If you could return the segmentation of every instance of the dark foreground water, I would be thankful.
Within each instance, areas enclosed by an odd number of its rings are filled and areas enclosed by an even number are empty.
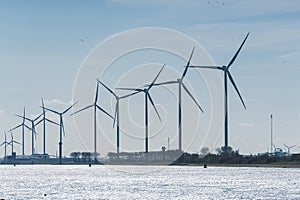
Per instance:
[[[2,166],[0,168],[0,198],[9,199],[234,199],[300,199],[300,169],[278,168],[241,168],[219,167],[209,167],[205,169],[201,167],[174,166],[170,167],[154,166],[96,166],[88,167],[87,165],[81,166],[53,166],[47,165],[41,166],[37,165],[17,166]]]

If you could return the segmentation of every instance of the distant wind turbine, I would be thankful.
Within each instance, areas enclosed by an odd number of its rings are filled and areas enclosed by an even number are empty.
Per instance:
[[[116,122],[117,126],[116,132],[117,148],[117,155],[119,155],[120,141],[120,118],[119,109],[120,111],[119,105],[120,107],[119,101],[122,99],[124,99],[133,95],[140,92],[136,92],[122,96],[119,96],[106,85],[104,83],[99,80],[97,81],[105,88],[115,97],[116,101],[115,112],[114,117],[113,128]]]
[[[100,107],[97,103],[98,99],[98,95],[99,85],[98,80],[97,82],[95,96],[95,98],[93,104],[87,106],[71,114],[72,115],[73,115],[80,112],[92,107],[94,107],[94,161],[97,162],[97,130],[97,109],[98,109],[104,113],[108,116],[113,119],[113,118],[110,114]]]
[[[4,145],[4,158],[8,157],[7,156],[7,146],[10,144],[7,142],[6,133],[4,130],[5,137],[4,142],[1,143],[0,146]]]
[[[228,99],[227,84],[227,80],[228,78],[235,89],[245,109],[246,109],[245,103],[244,102],[231,74],[229,70],[230,67],[234,62],[243,46],[247,39],[249,35],[249,33],[248,33],[237,51],[233,57],[230,61],[227,66],[189,66],[192,68],[200,68],[213,69],[220,70],[224,72],[224,99],[225,119],[225,123],[224,127],[225,137],[225,144],[224,148],[225,152],[228,152]]]
[[[270,146],[271,150],[271,155],[273,152],[273,116],[271,113],[270,118],[270,128],[271,136],[270,140],[271,138],[270,144],[271,148]]]
[[[291,155],[290,150],[295,147],[297,146],[295,145],[289,146],[283,143],[283,144],[288,150],[288,156],[290,156]]]
[[[11,141],[7,143],[10,145],[11,145],[12,149],[12,154],[13,156],[14,148],[14,143],[21,145],[23,145],[17,141],[14,140],[12,131],[10,131],[11,135]]]
[[[59,124],[51,120],[46,117],[46,111],[43,99],[42,97],[42,105],[41,107],[43,111],[42,115],[43,115],[42,119],[40,121],[36,123],[36,126],[42,122],[43,122],[43,153],[45,156],[46,152],[46,121],[50,122],[51,123],[59,126]]]
[[[37,117],[33,119],[30,119],[30,118],[18,115],[15,116],[17,116],[24,119],[29,120],[27,121],[31,122],[32,139],[32,155],[36,154],[35,153],[35,142],[36,134],[37,134],[35,130],[35,121],[36,121],[44,114],[42,114]]]
[[[26,118],[25,112],[25,108],[24,106],[23,118],[22,116],[23,120],[22,123],[15,127],[9,130],[9,132],[10,132],[20,127],[22,127],[22,154],[23,156],[25,155],[24,148],[25,150],[24,146],[25,142],[24,141],[24,131],[25,127],[30,130],[32,129],[26,125],[25,122],[25,116]]]
[[[182,86],[186,92],[194,102],[201,111],[202,113],[203,111],[202,109],[190,92],[183,82],[184,77],[186,76],[189,65],[194,52],[194,47],[192,51],[192,52],[185,68],[181,77],[176,80],[172,81],[170,81],[154,84],[154,86],[166,85],[171,84],[178,84],[178,138],[179,142],[178,147],[181,152],[182,148],[182,105]]]
[[[78,101],[72,105],[62,112],[59,112],[45,107],[45,109],[55,114],[59,115],[60,119],[60,132],[59,149],[59,164],[62,164],[62,153],[63,137],[62,135],[63,131],[65,136],[65,133],[63,121],[63,115],[67,113],[74,105],[78,103]]]
[[[161,119],[157,109],[149,92],[150,92],[150,90],[153,86],[155,83],[155,82],[162,71],[165,65],[163,65],[159,72],[152,82],[148,87],[142,89],[140,88],[115,88],[117,89],[133,91],[137,92],[130,95],[128,96],[131,96],[139,93],[142,92],[145,94],[145,152],[148,153],[148,99],[149,99],[160,121],[161,121]]]

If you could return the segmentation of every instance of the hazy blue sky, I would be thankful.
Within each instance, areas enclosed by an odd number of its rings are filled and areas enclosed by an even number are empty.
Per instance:
[[[231,70],[247,106],[245,111],[233,89],[229,85],[230,127],[229,144],[243,153],[254,153],[267,151],[269,147],[270,123],[269,114],[274,113],[274,142],[276,146],[283,147],[282,143],[300,146],[300,109],[299,80],[300,42],[300,3],[296,1],[235,1],[231,0],[217,1],[159,1],[117,0],[95,1],[37,1],[0,1],[0,62],[1,70],[0,89],[1,93],[0,104],[0,128],[2,133],[19,124],[22,121],[13,115],[23,113],[23,107],[26,106],[27,117],[41,113],[40,105],[41,97],[45,99],[48,107],[60,110],[64,109],[72,100],[73,88],[76,76],[81,64],[92,49],[101,42],[112,35],[131,29],[146,27],[159,27],[171,29],[181,32],[193,38],[205,48],[215,63],[221,65],[227,64],[248,32],[250,36]],[[86,142],[78,137],[84,133],[77,133],[71,117],[66,115],[66,134],[64,145],[64,154],[68,155],[72,150],[92,150],[90,143],[92,121],[86,122]],[[114,151],[115,130],[111,128],[111,121],[99,113],[101,121],[106,124],[105,130],[113,142],[109,145],[98,143],[102,156],[108,151]],[[165,113],[175,118],[167,131],[176,131],[176,101],[172,104],[174,111],[164,104],[161,93],[157,88],[157,96],[153,90],[156,102],[165,107]],[[137,134],[143,135],[143,95],[131,99],[130,102],[139,106],[140,112],[132,113],[132,117],[141,128]],[[207,92],[197,91],[197,84],[201,84],[201,80],[196,80],[189,71],[187,79],[204,108],[209,102]],[[55,154],[58,140],[58,128],[49,125],[49,144],[47,148],[50,154]],[[194,142],[189,142],[194,139],[185,137],[184,150],[198,153],[204,143],[199,136]],[[177,141],[174,134],[164,134],[156,146],[150,142],[150,150],[158,150],[161,145],[166,145],[167,137],[171,137],[171,148],[177,148]],[[144,147],[144,141],[132,141],[128,140],[123,150],[142,151]],[[104,100],[109,97],[101,87],[102,100],[98,102],[113,114],[113,108]],[[102,78],[107,82],[111,79],[116,83],[120,74],[115,69]],[[145,59],[145,63],[151,62],[152,55],[155,62],[164,60],[155,52],[148,52],[149,58]],[[41,140],[42,130],[39,126],[37,140],[37,152],[42,152]],[[146,80],[150,82],[157,72],[157,68],[144,74]],[[223,145],[223,131],[220,138],[215,140],[215,144],[204,144],[210,147]],[[30,133],[26,134],[26,153],[30,153]],[[15,130],[14,135],[19,142],[21,130]],[[166,64],[172,67],[171,59],[166,55]],[[85,89],[94,94],[95,87]],[[186,100],[190,107],[195,110],[190,100]],[[86,105],[79,103],[74,110]],[[197,113],[195,115],[205,118],[205,114]],[[91,117],[92,112],[88,111],[84,115]],[[291,152],[299,152],[300,148],[294,148]],[[191,117],[188,113],[184,113],[185,119]],[[122,73],[132,70],[128,66]],[[126,62],[130,66],[130,55]],[[190,130],[183,124],[185,132]],[[182,68],[176,68],[181,75]],[[91,79],[95,79],[99,75],[95,74]],[[182,61],[179,65],[183,66],[186,62]],[[187,59],[191,52],[186,52]],[[16,152],[21,153],[19,146]],[[224,97],[220,93],[220,100]],[[4,154],[1,148],[0,155]],[[5,137],[1,134],[0,139]]]

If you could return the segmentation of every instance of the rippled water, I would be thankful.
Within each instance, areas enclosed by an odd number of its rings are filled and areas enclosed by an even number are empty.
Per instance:
[[[170,167],[156,166],[96,166],[88,167],[87,165],[81,166],[47,166],[29,165],[27,166],[0,166],[0,198],[9,199],[300,199],[300,169],[278,168],[249,168],[209,167],[205,169],[201,167],[174,166]]]

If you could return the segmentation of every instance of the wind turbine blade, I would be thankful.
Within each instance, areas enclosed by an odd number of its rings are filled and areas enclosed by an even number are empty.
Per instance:
[[[25,107],[24,105],[23,118],[23,125],[25,122]]]
[[[194,46],[189,59],[186,66],[185,67],[184,71],[182,75],[181,79],[182,81],[184,77],[185,77],[190,64],[190,62],[192,58],[194,51],[195,47]]]
[[[160,121],[162,121],[157,109],[150,94],[148,92],[147,94],[152,105],[155,110],[156,113]]]
[[[42,97],[42,105],[43,113],[45,113],[45,110],[44,101]]]
[[[100,80],[96,80],[105,88],[113,95],[117,98],[117,96],[115,92],[114,92],[107,86],[102,82]]]
[[[95,105],[90,105],[88,106],[87,106],[71,114],[71,116],[80,112],[94,106]]]
[[[100,107],[101,106],[96,105],[99,110],[100,110],[111,118],[114,119],[110,114]]]
[[[45,120],[49,122],[59,126],[59,124],[49,119],[45,118]]]
[[[134,91],[138,91],[139,92],[144,91],[142,89],[132,88],[116,88],[114,89],[123,90]]]
[[[289,148],[293,148],[297,145],[294,145]]]
[[[44,107],[45,110],[52,112],[58,115],[60,115],[60,113],[54,110]]]
[[[22,145],[20,142],[16,141],[13,142],[20,145]]]
[[[22,126],[22,124],[19,125],[9,130],[8,132],[10,132]]]
[[[165,66],[165,64],[164,64],[157,75],[156,76],[150,85],[149,84],[148,90],[150,90],[153,86],[160,74]]]
[[[241,95],[234,81],[232,76],[231,75],[229,71],[227,72],[229,73],[227,73],[230,80],[235,89],[238,94],[241,101],[245,109],[246,109],[246,107],[242,97],[241,96]]]
[[[139,91],[132,93],[119,97],[119,99],[123,99],[134,95],[139,93],[143,91],[142,89],[141,91]]]
[[[35,129],[33,130],[35,139],[36,141],[36,137],[38,134]]]
[[[5,144],[7,144],[6,132],[4,130],[4,134],[5,138],[4,143],[3,141],[0,145],[1,146]]]
[[[283,145],[287,148],[289,148],[289,146],[283,143]]]
[[[16,116],[21,117],[19,118],[23,118],[31,122],[34,121],[32,119],[25,117],[25,118],[22,116],[16,114]]]
[[[26,117],[16,114],[14,115],[18,117],[19,117],[25,120],[26,118]],[[24,122],[25,122],[25,121],[24,120]]]
[[[165,81],[167,82],[156,83],[152,85],[155,86],[170,84],[175,84],[179,82],[177,81]],[[145,87],[148,87],[150,85],[145,85]]]
[[[78,103],[78,101],[76,102],[68,108],[61,114],[63,114],[67,113],[70,109]]]
[[[203,114],[204,111],[203,110],[196,100],[185,85],[183,82],[182,85],[187,94],[191,97],[191,98],[201,111]]]
[[[43,119],[42,119],[36,123],[35,126],[37,126],[43,121],[45,120]]]
[[[34,121],[38,120],[43,114],[44,113],[41,114],[32,121]]]
[[[248,32],[244,40],[240,46],[238,50],[227,66],[228,69],[231,65],[232,65],[239,53],[247,39],[249,35],[249,32]]]
[[[199,68],[208,69],[212,69],[223,70],[223,68],[219,66],[188,66],[191,68]]]
[[[63,122],[63,121],[62,119],[61,124],[63,132],[63,136],[65,137],[65,130]]]
[[[98,100],[99,86],[99,82],[97,81],[96,91],[95,96],[95,102],[94,100],[95,104]]]
[[[32,129],[25,124],[24,125],[27,129],[32,130]]]
[[[117,114],[118,109],[117,111],[118,107],[117,106],[118,102],[116,102],[115,109],[114,117],[113,124],[113,129],[115,126]]]

